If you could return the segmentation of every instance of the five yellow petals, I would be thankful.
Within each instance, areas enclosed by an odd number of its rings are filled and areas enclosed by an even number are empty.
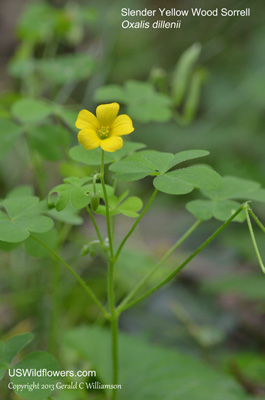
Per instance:
[[[131,134],[134,130],[132,122],[129,116],[124,114],[117,116],[120,108],[118,103],[107,104],[99,105],[96,110],[96,116],[87,110],[80,111],[75,125],[80,130],[78,134],[78,140],[85,149],[90,150],[94,149],[100,146],[102,149],[108,152],[113,152],[119,149],[123,146],[123,140],[120,136]]]

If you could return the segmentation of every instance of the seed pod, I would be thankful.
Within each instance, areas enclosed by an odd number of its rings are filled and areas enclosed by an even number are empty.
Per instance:
[[[90,202],[92,211],[96,211],[99,205],[100,201],[99,195],[96,193],[91,193],[90,198]]]

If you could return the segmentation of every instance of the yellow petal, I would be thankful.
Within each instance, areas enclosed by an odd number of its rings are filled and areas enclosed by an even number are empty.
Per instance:
[[[128,135],[134,131],[134,129],[131,118],[128,116],[124,114],[117,117],[111,129],[111,135],[116,136]]]
[[[100,129],[99,128],[99,124],[97,118],[90,112],[84,109],[79,112],[77,120],[75,124],[75,126],[79,129],[89,129],[93,128],[96,130]]]
[[[123,142],[122,138],[118,137],[110,137],[110,138],[103,140],[100,141],[100,145],[102,149],[108,152],[113,152],[123,147]]]
[[[119,107],[120,107],[118,103],[109,103],[111,104],[106,104],[100,105],[97,107],[96,112],[97,118],[100,125],[101,126],[111,127],[115,120],[119,111]]]
[[[78,134],[78,140],[81,144],[86,150],[91,150],[97,148],[100,144],[100,140],[97,134],[94,129],[82,129]]]

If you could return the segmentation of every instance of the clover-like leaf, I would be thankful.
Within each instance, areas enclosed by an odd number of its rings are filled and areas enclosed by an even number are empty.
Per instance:
[[[20,126],[11,121],[7,118],[0,117],[1,130],[0,133],[0,159],[4,158],[10,151],[14,146],[16,142],[16,141],[22,132],[22,130]]]
[[[110,166],[109,169],[115,173],[115,178],[119,180],[124,180],[128,181],[141,179],[149,175],[156,175],[165,174],[169,170],[176,165],[188,160],[190,160],[208,155],[209,153],[204,150],[197,150],[185,151],[175,154],[149,150],[144,150],[133,154],[127,157],[120,162]]]
[[[65,183],[57,186],[50,191],[48,197],[48,202],[51,206],[54,205],[57,211],[62,211],[66,207],[69,202],[73,207],[77,209],[81,209],[87,206],[90,202],[90,193],[92,193],[94,189],[92,183],[87,183],[92,181],[94,179],[91,177],[78,178],[76,177],[70,177],[63,179]],[[96,184],[96,191],[100,198],[104,198],[103,188],[101,184]],[[107,185],[106,184],[106,188],[108,195],[113,195],[113,188]],[[58,195],[57,196],[54,201],[54,194]]]
[[[141,199],[135,196],[127,197],[128,195],[128,191],[126,191],[119,197],[114,196],[116,195],[112,195],[109,199],[110,215],[113,216],[118,214],[122,214],[129,217],[133,218],[137,218],[139,216],[138,212],[140,211],[143,206],[143,203]],[[97,214],[106,215],[106,207],[102,205],[100,205],[96,211]]]
[[[11,111],[14,117],[22,123],[27,124],[36,124],[42,121],[52,114],[53,110],[52,106],[44,101],[34,99],[30,99],[25,98],[18,101],[13,104]]]
[[[8,340],[5,344],[5,361],[9,364],[10,364],[19,351],[23,349],[26,346],[34,339],[34,335],[32,333],[28,332],[23,334],[17,335]]]
[[[83,164],[91,166],[96,166],[101,165],[102,154],[101,149],[98,148],[93,150],[89,150],[89,151],[85,149],[81,146],[75,146],[70,149],[69,154],[70,158],[75,161],[81,162]],[[110,153],[106,153],[104,159],[104,163],[107,164],[113,161],[113,157]]]
[[[90,166],[101,165],[102,155],[101,149],[99,148],[93,150],[89,150],[89,151],[85,149],[81,146],[75,146],[70,149],[69,153],[70,157],[74,160]],[[116,151],[113,153],[105,153],[104,158],[104,163],[107,164],[118,161],[130,154],[145,147],[145,145],[141,143],[135,142],[128,142],[126,141],[121,149]]]
[[[200,199],[189,202],[186,206],[187,210],[193,214],[197,218],[204,220],[209,220],[211,217],[221,221],[225,221],[232,216],[233,213],[240,207],[240,203],[234,200],[241,200],[246,201],[250,200],[262,202],[265,202],[265,189],[261,188],[260,183],[253,181],[231,176],[227,176],[223,178],[223,185],[217,191],[202,190],[203,195],[207,197],[207,200],[203,199]],[[242,211],[233,221],[244,222],[245,216]]]
[[[0,211],[0,240],[14,243],[23,241],[29,237],[31,232],[43,233],[49,231],[53,226],[53,221],[48,217],[42,215],[43,211],[39,202],[38,197],[32,196],[25,196],[23,197],[13,197],[4,199],[1,204],[3,211]]]
[[[177,195],[184,194],[191,192],[193,189],[198,188],[206,190],[214,190],[219,188],[222,184],[222,179],[218,173],[208,167],[204,166],[195,166],[197,165],[186,168],[180,169],[158,176],[154,180],[154,186],[159,190],[165,193]]]
[[[36,67],[37,71],[42,77],[55,84],[62,84],[71,82],[75,82],[89,78],[95,69],[96,65],[95,58],[86,52],[84,53],[63,55],[48,59],[38,60]]]
[[[157,92],[154,88],[153,85],[148,82],[143,82],[130,80],[126,82],[124,89],[116,85],[112,85],[99,88],[96,92],[95,99],[98,101],[119,101],[126,104],[128,108],[127,109],[128,114],[139,121],[144,122],[155,121],[162,122],[170,120],[172,113],[171,107],[172,105],[172,100],[166,94]]]
[[[142,156],[153,164],[156,170],[163,174],[175,166],[185,161],[186,161],[205,156],[209,154],[209,152],[204,150],[189,150],[187,151],[183,151],[174,155],[170,153],[167,153],[155,151],[151,151],[141,152]]]
[[[45,210],[45,214],[60,222],[63,222],[68,224],[77,226],[82,224],[83,220],[77,213],[78,213],[78,209],[74,208],[71,204],[70,201],[63,210],[59,211],[56,210],[56,208],[50,209]]]
[[[25,333],[18,335],[14,336],[5,343],[1,342],[0,343],[0,380],[3,378],[6,371],[9,367],[9,365],[18,353],[21,350],[26,346],[33,340],[34,336],[32,333],[28,332],[29,333]]]
[[[221,221],[225,221],[231,217],[240,207],[240,203],[230,200],[213,201],[209,200],[193,200],[195,201],[188,202],[186,206],[187,210],[193,214],[197,218],[204,221],[209,220],[213,217],[214,218]],[[245,215],[243,211],[237,215],[234,221],[243,222],[245,219]]]
[[[251,200],[248,197],[255,193],[260,189],[261,185],[260,183],[253,181],[235,177],[231,176],[227,176],[223,178],[223,186],[215,192],[211,191],[205,192],[204,193],[208,198],[221,200],[230,199],[236,199]]]
[[[59,364],[57,360],[50,353],[38,351],[30,354],[24,358],[19,362],[11,368],[11,379],[15,387],[19,387],[16,385],[23,385],[24,387],[23,391],[14,391],[27,400],[42,400],[47,398],[53,391],[52,386],[58,379],[58,373],[61,369]],[[54,376],[52,375],[46,376],[43,374],[40,376],[27,376],[16,374],[15,370],[46,370],[54,372]],[[32,385],[33,389],[29,388],[30,385]],[[32,384],[35,382],[34,386]]]
[[[128,181],[132,181],[144,178],[145,177],[154,173],[155,171],[152,165],[150,166],[146,165],[143,160],[137,161],[138,160],[134,161],[135,160],[130,161],[126,160],[127,161],[122,161],[118,163],[113,164],[108,168],[112,171],[115,172],[115,179],[120,180]]]

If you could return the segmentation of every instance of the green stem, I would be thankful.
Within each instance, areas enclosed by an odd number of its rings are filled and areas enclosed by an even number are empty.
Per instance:
[[[112,349],[112,365],[113,377],[112,382],[115,386],[118,382],[118,316],[115,309],[115,299],[114,276],[114,263],[111,259],[109,262],[108,289],[108,296],[110,316],[111,327]],[[113,390],[112,395],[112,400],[116,400],[116,390]]]
[[[253,211],[249,206],[248,211],[249,213],[253,218],[262,231],[265,233],[265,228],[264,226]]]
[[[86,206],[87,211],[91,219],[97,234],[98,238],[103,249],[105,248],[104,243],[101,235],[97,224],[93,215],[89,207],[90,206]]]
[[[194,231],[201,223],[203,221],[197,220],[185,233],[167,252],[146,275],[138,284],[127,296],[121,303],[119,306],[117,311],[118,311],[124,307],[130,300],[139,290],[159,268],[171,255]]]
[[[115,260],[117,260],[121,251],[125,244],[128,239],[132,234],[143,217],[151,205],[158,191],[158,189],[155,189],[151,197],[146,205],[137,219],[121,243],[117,251],[115,256]]]
[[[106,208],[106,215],[107,227],[109,242],[109,246],[111,258],[113,259],[113,248],[112,237],[111,224],[109,212],[109,208],[108,197],[105,184],[104,177],[104,150],[102,150],[102,157],[101,170],[100,177],[103,191]]]
[[[78,274],[72,269],[70,265],[63,260],[58,254],[39,238],[32,234],[31,233],[31,237],[35,240],[50,252],[52,256],[68,269],[68,270],[75,278],[78,282],[84,289],[86,292],[98,307],[106,318],[109,319],[109,315],[97,297],[92,290]]]
[[[61,279],[60,281],[60,270],[57,259],[56,261],[55,259],[54,262],[52,266],[52,304],[50,328],[49,341],[49,350],[52,354],[56,354],[57,352],[58,326],[59,328],[59,313],[60,291],[59,293]]]
[[[109,242],[109,246],[110,252],[108,256],[109,261],[108,276],[108,298],[110,318],[111,327],[112,349],[112,361],[113,379],[113,383],[115,386],[118,382],[118,314],[116,313],[115,302],[115,290],[114,273],[115,261],[113,251],[113,245],[112,228],[110,215],[109,210],[109,205],[107,193],[104,178],[104,152],[102,149],[102,158],[100,178],[101,180],[105,203],[106,209],[106,215],[107,227]],[[111,394],[112,400],[115,400],[117,396],[116,390],[114,389]]]
[[[220,227],[193,253],[177,268],[171,273],[162,281],[160,283],[149,290],[141,296],[135,300],[120,309],[119,312],[121,312],[131,307],[147,297],[166,284],[173,278],[199,253],[229,224],[246,206],[244,203],[221,227]]]
[[[245,208],[245,212],[248,226],[249,230],[253,245],[255,252],[261,268],[264,274],[265,272],[265,267],[263,263],[262,259],[260,255],[256,241],[254,234],[254,233],[251,222],[249,215],[248,208]]]

